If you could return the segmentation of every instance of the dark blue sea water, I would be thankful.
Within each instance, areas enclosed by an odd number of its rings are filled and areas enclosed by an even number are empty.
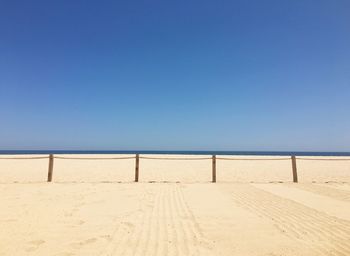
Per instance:
[[[195,155],[254,155],[285,156],[289,156],[293,155],[298,156],[350,156],[350,152],[317,152],[285,151],[170,151],[154,150],[156,151],[148,150],[0,150],[0,154],[172,154]]]

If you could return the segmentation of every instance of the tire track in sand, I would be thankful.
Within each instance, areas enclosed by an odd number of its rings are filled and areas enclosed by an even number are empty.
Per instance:
[[[320,255],[338,255],[345,256],[350,255],[350,222],[326,215],[313,209],[288,199],[283,198],[254,187],[250,185],[237,185],[230,187],[233,200],[239,205],[265,218],[272,220],[276,227],[289,237],[305,244],[312,250]]]
[[[287,186],[295,188],[304,190],[310,192],[329,197],[335,199],[349,202],[350,200],[350,191],[347,191],[329,187],[324,186],[316,184],[302,184],[298,183],[300,184],[284,184]]]
[[[140,210],[137,216],[128,216],[127,221],[132,223],[132,228],[122,229],[115,236],[113,242],[114,246],[109,252],[102,255],[145,255],[160,256],[167,255],[171,256],[194,255],[201,255],[201,252],[208,251],[208,242],[204,237],[199,226],[185,201],[184,196],[178,184],[172,184],[152,184],[150,196],[143,197]]]

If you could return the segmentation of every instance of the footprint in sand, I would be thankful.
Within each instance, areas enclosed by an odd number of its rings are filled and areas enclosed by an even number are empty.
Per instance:
[[[19,220],[16,219],[5,219],[0,221],[4,222],[15,222]]]
[[[82,225],[86,222],[82,220],[81,220],[79,222],[78,220],[78,225]]]
[[[79,249],[80,248],[86,245],[91,244],[97,241],[97,239],[96,238],[92,238],[79,242],[69,244],[71,245],[71,247]]]
[[[41,244],[42,246],[42,244],[46,242],[43,240],[32,240],[34,241],[30,241],[29,244],[30,248],[29,246],[26,250],[27,252],[31,252],[37,250]]]
[[[120,223],[128,227],[129,228],[134,228],[135,225],[129,222],[126,222],[124,221]]]
[[[111,241],[112,240],[112,236],[110,235],[101,235],[100,237],[107,240],[107,241]]]

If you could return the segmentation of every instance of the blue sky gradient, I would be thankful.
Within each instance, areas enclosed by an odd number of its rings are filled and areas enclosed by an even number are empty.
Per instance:
[[[239,150],[350,151],[350,0],[316,0],[291,1],[284,0],[214,1],[19,1],[13,0],[0,3],[0,149],[76,149],[95,150],[99,149],[134,150]]]

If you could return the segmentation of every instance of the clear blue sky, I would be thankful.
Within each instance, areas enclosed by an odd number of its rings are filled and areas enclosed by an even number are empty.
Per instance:
[[[0,149],[109,149],[236,150],[283,150],[350,151],[350,0],[299,0],[195,1],[20,1],[1,1],[0,8]]]

